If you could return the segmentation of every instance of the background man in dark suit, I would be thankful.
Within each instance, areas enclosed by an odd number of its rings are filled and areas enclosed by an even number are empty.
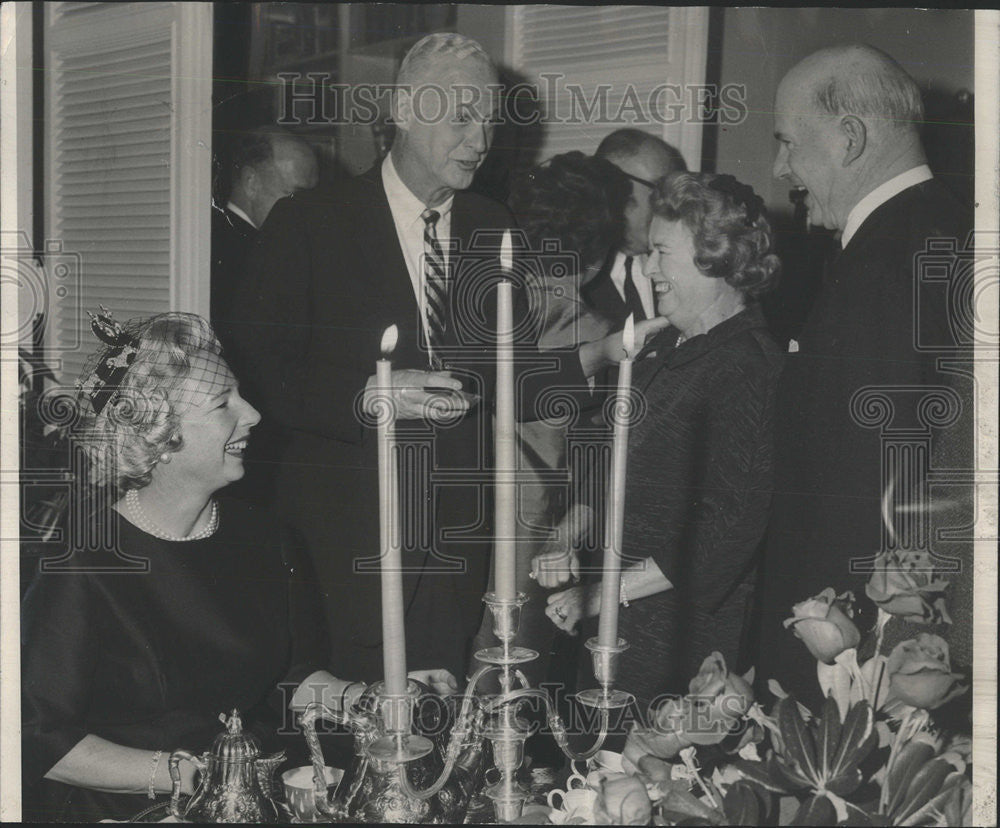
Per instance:
[[[498,99],[493,62],[477,43],[457,34],[431,34],[413,47],[401,64],[392,108],[396,133],[389,157],[333,194],[316,191],[278,202],[264,226],[251,270],[253,285],[239,311],[234,335],[243,353],[248,397],[292,431],[279,473],[277,506],[304,536],[318,572],[338,669],[369,681],[382,676],[379,570],[358,571],[358,561],[378,562],[379,545],[375,432],[363,417],[375,395],[388,395],[394,407],[401,450],[402,536],[409,668],[444,667],[462,677],[469,662],[468,643],[479,624],[492,544],[492,399],[495,382],[495,283],[499,268],[499,242],[513,222],[505,206],[467,190],[489,149]],[[620,355],[621,335],[571,351],[539,353],[531,348],[531,325],[520,325],[519,334],[536,371],[523,373],[518,384],[523,418],[536,419],[547,414],[535,407],[549,385],[568,391],[582,405],[589,394],[584,378]],[[392,388],[376,389],[373,372],[384,330],[398,325],[400,342],[393,353]]]
[[[599,273],[584,289],[584,298],[594,308],[610,318],[619,329],[631,312],[637,320],[653,318],[655,311],[651,285],[644,273],[645,256],[649,249],[648,236],[651,219],[650,200],[653,183],[667,173],[687,170],[686,165],[678,150],[657,137],[638,129],[627,128],[613,131],[603,139],[596,152],[597,156],[611,161],[629,177],[632,185],[632,195],[625,212],[625,235],[619,247],[609,251]]]
[[[776,177],[809,188],[806,200],[812,223],[841,231],[842,249],[830,267],[798,342],[792,343],[779,390],[775,493],[762,584],[763,630],[759,679],[775,678],[803,702],[816,702],[819,692],[813,659],[781,624],[793,605],[831,586],[839,593],[850,588],[861,601],[856,622],[864,633],[875,623],[874,605],[864,599],[865,572],[858,572],[857,562],[871,559],[885,544],[913,545],[916,534],[893,541],[882,527],[880,499],[889,482],[895,486],[895,501],[920,500],[917,488],[907,491],[906,480],[926,478],[926,468],[904,466],[906,453],[886,450],[907,433],[928,437],[937,462],[952,468],[970,468],[970,419],[933,428],[922,401],[943,386],[966,396],[969,382],[936,366],[940,355],[959,359],[969,343],[956,336],[956,311],[948,307],[958,278],[953,268],[938,289],[921,282],[920,255],[934,239],[950,240],[961,251],[972,223],[969,205],[958,203],[928,169],[917,128],[924,114],[917,84],[888,55],[866,46],[845,46],[817,51],[790,70],[778,87],[775,105]],[[971,560],[965,560],[963,573],[952,573],[953,658],[971,659]],[[970,553],[968,543],[932,543],[932,551],[952,557]],[[961,519],[949,514],[947,525],[961,526]],[[956,261],[945,250],[944,263]],[[896,515],[897,529],[906,522]]]
[[[212,224],[211,314],[213,321],[229,319],[237,292],[245,282],[248,250],[274,205],[280,198],[317,186],[318,166],[314,152],[304,140],[272,127],[260,127],[237,136],[226,166],[231,183],[225,208],[213,203]]]
[[[225,161],[222,187],[228,190],[225,207],[221,208],[213,200],[212,221],[211,293],[211,316],[229,356],[237,357],[232,367],[242,377],[243,371],[228,335],[237,296],[247,287],[249,258],[260,229],[278,199],[315,187],[318,181],[318,167],[315,153],[305,141],[278,128],[262,126],[237,134]],[[272,420],[255,429],[254,439],[245,456],[247,475],[229,488],[228,494],[258,506],[267,504],[273,497],[276,466],[286,439],[279,424]]]

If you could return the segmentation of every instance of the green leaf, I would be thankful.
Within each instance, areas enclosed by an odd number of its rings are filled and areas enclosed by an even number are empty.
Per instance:
[[[821,715],[817,724],[816,749],[820,767],[821,779],[826,780],[832,778],[834,774],[838,746],[841,738],[841,724],[838,705],[832,696],[828,696],[824,703]]]
[[[928,824],[942,824],[940,820],[949,804],[949,800],[955,797],[960,797],[963,784],[967,782],[965,774],[957,771],[948,777],[942,785],[940,793],[929,801],[921,808],[908,816],[905,820],[897,823],[901,826],[916,826]]]
[[[772,778],[781,780],[789,791],[798,791],[804,788],[810,789],[814,788],[814,783],[803,775],[785,759],[773,753],[767,760],[767,766]]]
[[[799,774],[805,777],[813,787],[820,787],[820,776],[817,766],[815,746],[812,735],[799,713],[793,698],[779,700],[776,706],[778,723],[785,749],[784,754],[785,764],[795,768]]]
[[[861,701],[852,706],[842,726],[840,741],[833,767],[832,776],[848,775],[862,762],[878,743],[878,734],[875,728],[874,712],[866,701]]]
[[[923,766],[916,774],[907,789],[905,797],[898,810],[892,813],[894,822],[901,824],[924,806],[941,792],[943,784],[949,775],[955,772],[955,767],[945,759],[936,758]]]
[[[871,826],[881,825],[884,822],[873,819],[873,814],[849,802],[845,802],[848,814],[847,819],[839,824],[846,826],[856,826],[859,828],[871,828]]]
[[[835,808],[826,796],[811,796],[802,802],[793,819],[791,824],[795,825],[818,826],[831,826],[837,824],[837,818]]]
[[[887,813],[892,814],[898,811],[905,797],[913,779],[920,769],[934,757],[935,751],[933,745],[925,741],[910,740],[897,753],[885,783],[888,788],[889,794],[887,801]]]
[[[675,821],[683,819],[694,818],[706,820],[711,824],[724,824],[726,817],[717,810],[706,805],[689,792],[676,788],[671,788],[661,802],[661,808],[665,816],[669,816]]]
[[[855,768],[849,773],[834,777],[826,782],[825,789],[841,797],[845,797],[851,794],[862,784],[863,776],[860,769]]]
[[[753,826],[760,824],[761,819],[761,805],[754,786],[747,782],[738,781],[730,786],[723,800],[723,807],[728,825]]]
[[[789,785],[784,775],[777,773],[773,756],[768,759],[767,764],[741,759],[734,760],[731,764],[745,779],[759,785],[765,790],[773,793],[784,794],[802,787],[808,783],[804,780],[796,780],[794,785]]]

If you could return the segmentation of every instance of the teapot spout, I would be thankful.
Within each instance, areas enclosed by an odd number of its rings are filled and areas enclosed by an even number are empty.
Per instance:
[[[253,761],[259,786],[266,796],[273,801],[277,797],[278,793],[274,776],[276,769],[287,759],[284,751],[279,752],[265,757],[259,757]]]

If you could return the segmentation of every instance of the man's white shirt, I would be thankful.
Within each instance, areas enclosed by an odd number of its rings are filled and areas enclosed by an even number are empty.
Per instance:
[[[259,230],[259,229],[247,214],[247,213],[231,201],[228,201],[225,209],[227,209],[239,217],[252,227]]]
[[[849,213],[841,238],[841,247],[845,248],[863,223],[877,208],[906,189],[933,178],[933,174],[928,166],[924,164],[910,169],[885,182],[859,201]]]
[[[425,222],[421,216],[427,206],[416,197],[400,178],[389,154],[385,157],[381,169],[382,180],[417,303],[420,309],[425,338],[425,342],[429,342],[430,334],[427,315],[423,261],[425,253],[424,238]],[[434,208],[440,215],[436,225],[437,236],[447,263],[451,221],[451,212],[454,196]]]
[[[633,280],[648,320],[655,316],[652,287],[649,279],[644,274],[644,268],[646,260],[646,255],[633,255],[632,270]],[[624,285],[625,279],[625,264],[626,254],[619,251],[616,256],[611,269],[610,276],[613,285],[621,298],[625,301]]]

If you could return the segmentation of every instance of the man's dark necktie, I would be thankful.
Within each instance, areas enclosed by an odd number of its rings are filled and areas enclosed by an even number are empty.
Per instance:
[[[432,364],[438,359],[445,341],[448,323],[448,285],[446,261],[436,233],[436,224],[441,216],[436,210],[427,209],[420,215],[425,222],[424,237],[424,287],[427,318]]]
[[[641,321],[646,319],[645,311],[633,279],[632,270],[633,260],[633,256],[626,256],[625,261],[624,297],[628,312],[634,316],[634,321]]]

